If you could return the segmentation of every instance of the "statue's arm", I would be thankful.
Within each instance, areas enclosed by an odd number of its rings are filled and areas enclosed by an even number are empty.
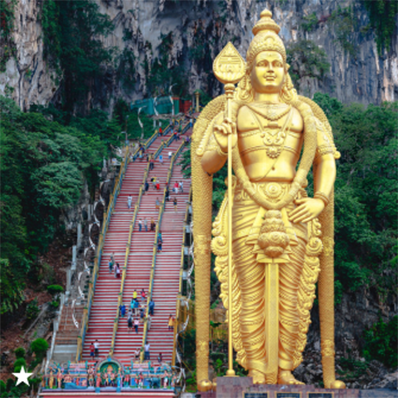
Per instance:
[[[324,129],[323,125],[319,122],[317,126],[317,149],[314,163],[316,164],[317,170],[314,183],[315,188],[314,195],[320,197],[324,194],[328,200],[332,191],[336,176],[336,167],[334,154],[335,150],[334,144],[330,140]]]
[[[214,126],[221,124],[224,116],[220,115],[212,122],[213,126],[213,130],[204,153],[201,160],[201,164],[203,169],[209,174],[213,174],[221,169],[224,165],[227,159],[227,152],[222,151],[227,148],[221,148],[218,142],[215,137],[216,132]]]

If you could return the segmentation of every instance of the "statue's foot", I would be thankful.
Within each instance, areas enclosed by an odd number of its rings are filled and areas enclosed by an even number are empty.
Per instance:
[[[346,387],[346,386],[344,382],[339,380],[334,380],[336,381],[332,382],[329,388],[336,389],[345,389]]]
[[[291,372],[292,371],[284,370],[280,369],[278,373],[278,384],[291,385],[303,385],[306,383],[301,382],[294,378],[294,377]]]
[[[249,377],[252,377],[254,385],[255,384],[266,384],[265,375],[262,373],[256,370],[251,370],[249,373]]]

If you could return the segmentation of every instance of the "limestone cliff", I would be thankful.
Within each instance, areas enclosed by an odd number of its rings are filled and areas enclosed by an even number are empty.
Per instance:
[[[398,45],[397,34],[393,36],[391,49],[380,56],[377,52],[374,32],[369,27],[369,16],[360,0],[280,0],[258,1],[246,0],[209,2],[205,0],[189,1],[157,0],[149,2],[134,0],[97,0],[101,11],[109,16],[115,27],[113,33],[103,39],[106,46],[116,48],[115,63],[120,65],[123,53],[133,53],[135,83],[133,88],[126,88],[116,71],[117,67],[107,66],[106,79],[101,85],[94,85],[88,99],[88,108],[99,106],[110,112],[117,97],[128,101],[154,94],[148,91],[147,81],[152,63],[157,56],[162,39],[172,32],[168,47],[168,64],[165,68],[182,63],[187,72],[188,84],[187,94],[191,94],[195,89],[200,88],[215,96],[221,92],[221,88],[211,76],[210,68],[204,66],[200,53],[193,51],[198,45],[198,36],[209,44],[211,58],[215,57],[228,40],[232,40],[243,56],[252,37],[251,29],[265,6],[273,11],[275,21],[282,27],[280,34],[288,47],[306,38],[325,50],[330,69],[323,77],[315,73],[305,73],[305,66],[298,66],[297,85],[301,93],[310,96],[317,91],[326,92],[344,102],[377,103],[398,100]],[[42,2],[38,0],[19,0],[15,7],[15,18],[12,39],[15,44],[15,51],[5,64],[5,71],[0,74],[0,93],[8,92],[24,110],[34,103],[44,104],[57,100],[56,92],[62,79],[53,72],[43,56],[43,33],[40,21]],[[352,21],[343,15],[346,9],[351,9]],[[145,61],[150,70],[144,70]]]

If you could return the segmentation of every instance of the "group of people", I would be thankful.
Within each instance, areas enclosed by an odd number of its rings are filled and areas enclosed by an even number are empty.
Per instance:
[[[148,232],[148,222],[145,216],[143,219],[141,217],[138,221],[139,232],[141,232],[144,226],[145,232]],[[154,232],[156,228],[156,223],[153,217],[152,216],[150,223],[150,231]]]
[[[115,278],[120,278],[121,272],[121,268],[118,262],[115,266],[115,253],[113,252],[110,257],[109,262],[109,271],[110,275],[113,271],[114,272]]]

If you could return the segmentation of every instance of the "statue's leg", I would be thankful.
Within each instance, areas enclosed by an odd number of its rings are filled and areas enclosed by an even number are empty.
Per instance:
[[[235,242],[234,252],[234,256],[241,294],[240,330],[243,344],[247,358],[247,365],[249,372],[249,376],[253,377],[253,383],[265,383],[265,328],[264,305],[264,264],[258,264],[255,257],[252,253],[253,247],[245,244],[245,238],[240,238]]]
[[[302,384],[295,379],[291,373],[293,369],[293,356],[295,351],[296,343],[298,336],[299,316],[298,311],[297,296],[300,278],[303,267],[306,242],[302,239],[298,237],[298,244],[291,247],[292,251],[289,255],[290,259],[289,263],[281,264],[279,268],[279,289],[280,311],[279,317],[280,321],[279,328],[279,369],[278,384]]]

